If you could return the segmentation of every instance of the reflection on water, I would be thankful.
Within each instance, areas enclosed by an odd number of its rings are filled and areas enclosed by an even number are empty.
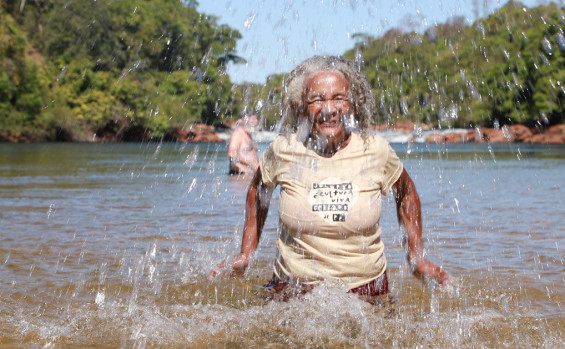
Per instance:
[[[186,145],[174,144],[0,144],[0,345],[7,347],[72,346],[263,347],[479,347],[564,347],[565,268],[562,249],[565,244],[564,199],[565,147],[557,145],[457,145],[401,144],[394,146],[414,180],[422,199],[425,231],[430,259],[442,264],[453,275],[454,285],[449,291],[425,286],[409,275],[400,241],[392,197],[385,199],[382,222],[390,269],[389,276],[395,302],[373,307],[334,285],[322,285],[304,297],[284,303],[264,302],[260,286],[270,278],[275,247],[278,194],[274,196],[259,251],[246,277],[209,282],[206,277],[212,265],[238,250],[243,222],[245,195],[249,178],[227,176],[226,146],[213,144]]]

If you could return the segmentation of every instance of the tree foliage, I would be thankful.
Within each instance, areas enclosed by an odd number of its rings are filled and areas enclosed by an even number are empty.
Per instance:
[[[198,12],[196,0],[103,0],[91,1],[31,0],[6,0],[0,3],[0,134],[19,132],[31,139],[64,139],[85,140],[111,133],[124,140],[136,139],[135,132],[157,139],[194,122],[217,123],[234,117],[245,108],[254,110],[269,127],[280,118],[279,105],[284,74],[270,76],[264,84],[232,84],[226,73],[226,64],[244,62],[235,52],[236,43],[242,34],[225,25],[218,24],[218,19]],[[462,18],[457,17],[419,33],[392,29],[377,39],[368,33],[353,34],[354,47],[343,54],[360,63],[372,84],[378,106],[376,122],[408,120],[432,123],[442,127],[490,125],[494,123],[561,123],[565,116],[563,77],[565,53],[564,13],[555,3],[529,9],[517,2],[510,2],[495,13],[470,25]]]
[[[217,22],[217,18],[196,12],[196,1],[160,0],[121,0],[75,1],[39,0],[17,1],[11,0],[1,4],[0,23],[0,132],[12,131],[25,132],[36,138],[56,139],[61,131],[79,140],[103,132],[121,132],[125,128],[141,128],[150,133],[150,137],[158,138],[173,130],[195,122],[213,123],[238,113],[241,104],[234,100],[233,86],[224,68],[231,61],[237,62],[241,60],[235,53],[236,40],[241,37],[239,32]]]
[[[422,34],[414,32],[406,33],[399,30],[391,30],[379,38],[357,35],[366,38],[344,54],[349,58],[359,61],[373,86],[379,109],[377,122],[393,122],[397,120],[410,120],[432,123],[443,127],[484,125],[516,123],[562,123],[565,115],[564,96],[565,41],[563,27],[563,11],[554,4],[529,9],[517,2],[510,2],[495,13],[470,25],[466,25],[462,18],[454,18],[446,23],[429,28]]]

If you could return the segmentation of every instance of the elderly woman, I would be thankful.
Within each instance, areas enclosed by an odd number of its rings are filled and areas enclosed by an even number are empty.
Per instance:
[[[395,152],[385,140],[368,132],[375,106],[372,90],[366,78],[353,63],[343,58],[316,56],[305,61],[289,74],[283,99],[283,131],[262,154],[259,168],[254,175],[247,195],[246,206],[247,210],[241,252],[233,259],[220,263],[210,274],[210,279],[222,273],[237,275],[243,274],[257,246],[267,214],[272,190],[280,184],[278,253],[275,261],[273,279],[267,284],[279,290],[289,285],[314,285],[325,280],[338,280],[346,284],[350,292],[371,296],[376,296],[388,293],[387,266],[379,221],[381,214],[381,195],[387,195],[392,188],[395,197],[399,221],[405,233],[409,262],[416,277],[436,279],[440,284],[450,283],[448,274],[424,257],[420,201],[414,185]]]

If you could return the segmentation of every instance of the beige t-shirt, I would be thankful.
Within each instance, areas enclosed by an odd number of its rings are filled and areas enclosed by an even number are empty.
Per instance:
[[[337,279],[347,284],[349,288],[359,287],[379,277],[386,269],[386,261],[379,223],[381,212],[381,193],[386,195],[402,173],[403,165],[386,140],[376,136],[369,136],[364,141],[358,133],[353,133],[349,144],[329,158],[322,157],[297,140],[295,134],[288,137],[278,136],[264,152],[260,161],[263,182],[269,186],[281,185],[279,208],[279,228],[278,251],[274,268],[274,274],[282,280],[306,283],[315,283],[328,279]]]

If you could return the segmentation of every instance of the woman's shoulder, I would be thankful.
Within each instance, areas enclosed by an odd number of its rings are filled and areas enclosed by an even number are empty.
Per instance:
[[[286,147],[288,143],[287,137],[286,137],[282,135],[277,135],[271,142],[268,147],[271,151],[277,151],[281,149]]]
[[[304,145],[297,140],[296,134],[293,133],[288,135],[284,134],[279,134],[281,135],[276,136],[269,146],[272,149],[277,152],[290,150],[295,151],[298,149],[296,148]]]
[[[354,136],[356,137],[357,141],[365,150],[376,151],[383,149],[386,149],[389,145],[388,141],[382,137],[372,132],[367,132],[365,133],[355,133]]]

